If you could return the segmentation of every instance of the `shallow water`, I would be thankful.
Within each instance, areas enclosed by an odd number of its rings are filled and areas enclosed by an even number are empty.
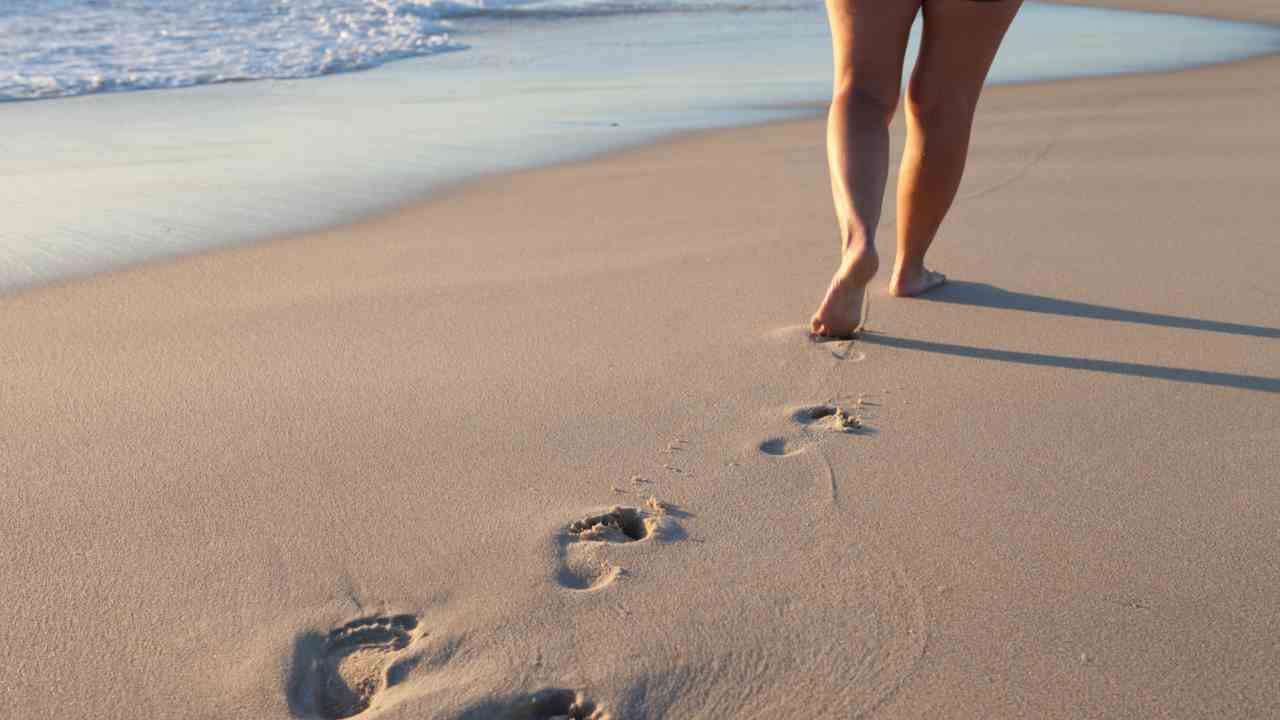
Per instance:
[[[481,174],[581,157],[686,129],[744,124],[801,114],[798,104],[823,102],[829,87],[829,40],[820,4],[787,7],[579,14],[481,14],[454,21],[449,39],[466,50],[400,60],[370,70],[298,80],[248,82],[142,92],[122,92],[0,105],[0,140],[7,158],[4,185],[10,211],[0,217],[0,291],[144,260],[334,224],[403,202],[443,183]],[[1171,69],[1280,51],[1280,30],[1264,26],[1086,8],[1028,5],[1015,24],[993,71],[993,83]]]

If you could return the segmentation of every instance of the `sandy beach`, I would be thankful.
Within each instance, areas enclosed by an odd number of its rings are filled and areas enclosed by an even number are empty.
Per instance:
[[[929,258],[953,281],[925,299],[894,299],[875,281],[868,334],[855,342],[808,343],[804,328],[838,257],[820,118],[695,134],[586,161],[485,178],[354,225],[79,279],[0,297],[0,709],[13,718],[674,718],[1263,718],[1280,716],[1280,552],[1275,519],[1280,511],[1280,171],[1280,56],[1178,72],[994,87],[985,93],[961,195]],[[1268,0],[1106,0],[1104,6],[1189,13],[1280,24],[1280,7]],[[891,253],[894,203],[888,193],[880,238]]]

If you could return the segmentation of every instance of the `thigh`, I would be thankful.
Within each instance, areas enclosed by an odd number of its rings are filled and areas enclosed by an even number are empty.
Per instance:
[[[912,84],[912,97],[935,98],[958,95],[975,104],[995,56],[1005,34],[1022,4],[1022,0],[998,0],[983,2],[972,0],[923,0],[923,32],[919,57],[913,71]]]
[[[895,101],[901,89],[904,58],[911,27],[922,0],[827,0],[826,4],[832,37],[836,89],[851,88]]]

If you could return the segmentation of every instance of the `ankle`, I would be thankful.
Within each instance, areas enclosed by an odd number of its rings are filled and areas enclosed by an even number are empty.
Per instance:
[[[925,271],[925,267],[923,259],[917,260],[904,261],[900,260],[896,261],[892,274],[892,278],[897,279],[907,277],[914,277],[922,275]]]
[[[854,236],[845,240],[842,247],[842,257],[848,258],[871,257],[877,257],[877,252],[873,241],[866,237]]]
[[[873,228],[869,230],[858,223],[850,223],[848,227],[841,226],[841,243],[842,255],[853,251],[858,254],[875,254],[875,233]]]
[[[846,247],[841,259],[841,273],[855,277],[860,281],[869,281],[877,272],[879,268],[879,257],[873,244],[859,244]]]

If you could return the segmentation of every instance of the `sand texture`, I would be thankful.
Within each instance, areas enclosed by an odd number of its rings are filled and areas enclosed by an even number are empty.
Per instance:
[[[1222,2],[1212,2],[1208,0],[1054,0],[1061,4],[1087,5],[1152,12],[1163,12],[1243,21],[1275,24],[1280,22],[1280,5],[1270,0],[1226,0]]]
[[[1172,74],[993,88],[983,101],[967,181],[930,258],[953,282],[926,300],[893,300],[876,280],[868,336],[853,342],[810,344],[803,328],[835,264],[837,251],[819,119],[695,135],[582,163],[490,178],[355,226],[107,274],[0,298],[0,716],[17,718],[744,719],[809,718],[1259,718],[1280,716],[1280,244],[1280,57]],[[1280,21],[1272,2],[1115,2]],[[888,195],[881,247],[892,252],[893,198]]]

